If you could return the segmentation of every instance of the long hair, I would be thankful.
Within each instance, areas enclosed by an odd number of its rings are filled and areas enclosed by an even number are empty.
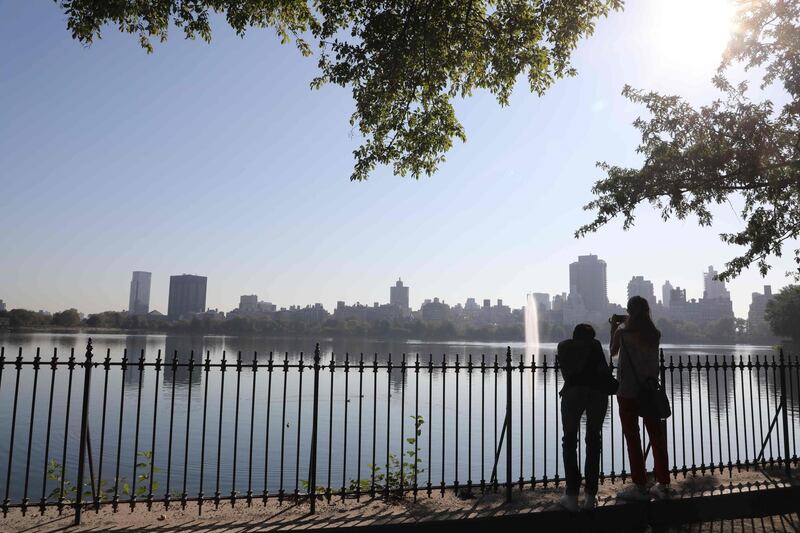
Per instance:
[[[627,302],[627,309],[629,316],[626,323],[626,331],[637,333],[639,337],[644,343],[652,345],[658,345],[661,335],[660,331],[656,327],[652,320],[648,301],[644,298],[640,296],[634,296]]]

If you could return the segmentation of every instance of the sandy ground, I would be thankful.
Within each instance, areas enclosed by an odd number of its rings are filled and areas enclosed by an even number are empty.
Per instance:
[[[505,505],[503,492],[458,496],[451,490],[442,495],[436,490],[430,498],[423,491],[415,502],[410,494],[403,500],[386,501],[371,498],[318,500],[316,515],[309,514],[309,503],[285,501],[282,505],[271,499],[266,504],[255,500],[250,508],[245,501],[238,501],[233,507],[228,500],[215,508],[213,502],[204,503],[201,516],[196,503],[188,503],[185,510],[173,503],[166,511],[163,504],[154,504],[150,512],[144,503],[138,503],[133,513],[128,505],[121,505],[116,514],[108,505],[98,511],[84,511],[81,527],[70,527],[70,531],[181,531],[204,532],[298,530],[345,526],[361,526],[493,516],[558,509],[557,501],[563,492],[563,484],[559,487],[550,484],[546,487],[538,485],[532,491],[528,486],[521,492],[515,488],[513,502]],[[685,477],[680,475],[672,484],[678,498],[688,498],[743,491],[765,490],[786,485],[778,472],[758,471],[729,472],[725,471]],[[37,509],[29,509],[26,517],[17,509],[12,510],[5,519],[0,518],[0,532],[42,532],[61,531],[73,524],[73,510],[65,510],[61,516],[54,507],[41,515]],[[673,531],[687,532],[702,531],[800,531],[800,521],[795,514],[764,519],[691,524]],[[615,495],[624,485],[618,479],[616,483],[606,480],[601,486],[598,496],[599,506],[624,504],[615,500]]]

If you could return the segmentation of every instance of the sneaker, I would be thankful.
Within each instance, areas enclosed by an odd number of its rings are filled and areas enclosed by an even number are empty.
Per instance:
[[[565,494],[560,498],[559,503],[565,510],[571,513],[575,513],[579,512],[578,500],[577,495],[573,495]]]
[[[649,492],[652,497],[656,500],[660,500],[669,499],[671,496],[671,490],[670,486],[661,483],[657,483],[651,487]]]
[[[649,501],[651,497],[646,487],[635,484],[631,484],[617,494],[616,498],[620,500],[645,502]]]
[[[585,493],[584,502],[583,500],[582,509],[585,511],[589,511],[594,509],[596,505],[596,494]]]

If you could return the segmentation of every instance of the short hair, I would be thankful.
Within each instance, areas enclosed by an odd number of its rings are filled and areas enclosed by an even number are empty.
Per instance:
[[[593,327],[589,324],[585,323],[582,323],[575,326],[573,333],[573,340],[592,340],[596,338],[596,333]]]

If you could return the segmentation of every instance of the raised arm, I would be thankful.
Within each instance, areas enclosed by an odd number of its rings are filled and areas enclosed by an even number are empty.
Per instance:
[[[611,335],[610,352],[611,356],[614,356],[618,354],[621,345],[622,329],[616,325],[612,325]]]

